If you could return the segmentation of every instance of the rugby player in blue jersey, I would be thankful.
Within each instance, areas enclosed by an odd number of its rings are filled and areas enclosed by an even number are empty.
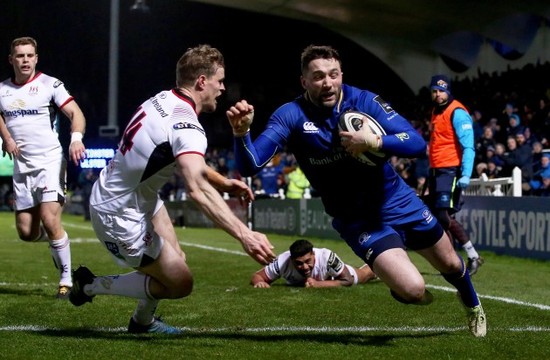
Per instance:
[[[387,161],[379,161],[375,167],[359,160],[358,154],[370,151],[384,152],[387,156],[416,157],[425,152],[426,143],[409,123],[376,94],[344,84],[340,56],[333,47],[311,45],[305,48],[301,56],[301,83],[306,93],[279,107],[271,116],[264,131],[253,142],[249,131],[254,117],[254,106],[243,100],[236,103],[226,113],[233,130],[236,161],[242,176],[250,176],[258,172],[277,153],[285,149],[293,153],[303,171],[322,200],[326,211],[333,219],[333,227],[361,259],[366,262],[380,279],[388,286],[393,297],[402,303],[423,305],[431,303],[433,297],[426,289],[423,277],[408,256],[406,249],[414,250],[427,259],[458,292],[461,300],[467,311],[469,329],[476,338],[486,336],[486,317],[463,260],[455,251],[443,229],[426,206]],[[371,115],[381,125],[386,135],[378,136],[367,126],[356,132],[341,132],[338,126],[340,116],[349,109]]]

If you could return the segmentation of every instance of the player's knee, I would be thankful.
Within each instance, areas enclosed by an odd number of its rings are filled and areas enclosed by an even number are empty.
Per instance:
[[[185,272],[184,274],[170,290],[171,298],[175,299],[187,297],[191,294],[193,287],[193,278],[190,272]]]
[[[28,230],[28,231],[22,228],[17,229],[20,240],[27,242],[39,242],[48,241],[48,236],[45,230],[41,225],[38,232],[38,233],[31,231],[33,230]]]
[[[405,289],[400,289],[399,293],[393,290],[389,290],[393,298],[398,301],[405,304],[423,304],[427,301],[431,302],[431,294],[426,290],[424,284],[416,284],[418,285],[409,286]],[[430,299],[426,299],[428,296]]]
[[[30,234],[24,234],[20,233],[19,236],[20,240],[24,241],[25,242],[34,242],[47,241],[47,237],[46,235],[41,233],[39,234],[38,235],[29,233]]]
[[[34,237],[27,236],[21,235],[19,236],[20,240],[21,240],[25,242],[35,242],[37,239]]]
[[[452,283],[468,275],[469,276],[463,259],[457,256],[458,260],[450,264],[445,268],[441,272],[442,276],[449,282]]]

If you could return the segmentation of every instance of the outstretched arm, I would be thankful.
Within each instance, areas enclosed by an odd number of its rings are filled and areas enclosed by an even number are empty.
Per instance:
[[[239,241],[245,251],[255,260],[264,266],[269,263],[276,257],[272,250],[273,246],[264,234],[250,230],[231,210],[223,199],[219,192],[210,184],[208,177],[208,167],[205,162],[203,156],[192,153],[181,155],[175,159],[180,174],[184,180],[188,194],[204,214],[208,216],[214,223]]]

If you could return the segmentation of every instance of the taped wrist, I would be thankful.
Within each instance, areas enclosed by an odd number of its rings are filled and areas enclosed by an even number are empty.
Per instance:
[[[71,143],[75,142],[76,141],[82,141],[83,137],[83,134],[80,132],[74,132],[72,133],[71,134]]]

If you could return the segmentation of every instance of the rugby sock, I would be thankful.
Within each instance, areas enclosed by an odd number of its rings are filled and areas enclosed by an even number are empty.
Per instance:
[[[150,277],[143,273],[136,271],[125,274],[102,276],[96,277],[92,283],[84,286],[84,291],[88,296],[99,295],[117,295],[140,299],[153,299],[149,292],[149,285]]]
[[[464,305],[470,308],[476,306],[480,304],[477,294],[473,286],[469,273],[466,269],[464,262],[462,258],[460,258],[462,269],[461,271],[456,273],[450,274],[441,274],[445,279],[457,289]]]
[[[461,223],[452,218],[451,219],[449,230],[452,234],[457,242],[461,244],[462,248],[466,251],[468,258],[472,259],[473,258],[478,258],[479,256],[473,245],[469,239],[468,235]]]
[[[159,302],[158,300],[140,299],[133,315],[133,319],[136,323],[140,324],[145,325],[151,324],[154,320],[154,315],[157,308]]]
[[[71,260],[70,243],[66,231],[63,238],[55,240],[50,240],[49,243],[50,252],[54,262],[54,264],[60,273],[60,278],[59,285],[63,285],[67,286],[72,287],[71,268]]]

